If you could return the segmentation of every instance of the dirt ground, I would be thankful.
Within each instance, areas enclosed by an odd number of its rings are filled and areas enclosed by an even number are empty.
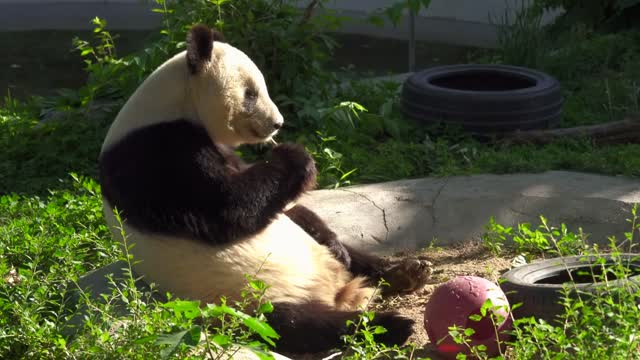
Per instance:
[[[435,288],[440,284],[458,276],[467,275],[482,277],[497,283],[499,276],[510,268],[511,259],[496,257],[477,243],[466,243],[455,247],[439,248],[430,248],[418,253],[402,253],[394,255],[400,257],[410,255],[418,255],[425,258],[433,263],[434,273],[432,281],[421,290],[411,294],[386,299],[375,306],[373,310],[395,310],[408,317],[415,320],[414,333],[409,340],[418,346],[413,358],[426,357],[436,360],[441,359],[433,350],[423,325],[425,306]],[[319,360],[329,358],[331,354],[296,356],[295,359],[304,360]],[[339,359],[338,356],[332,359]]]

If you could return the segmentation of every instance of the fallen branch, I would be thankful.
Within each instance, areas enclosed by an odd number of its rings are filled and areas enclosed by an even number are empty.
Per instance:
[[[300,23],[305,24],[309,21],[312,16],[315,9],[319,4],[320,0],[312,0],[308,5],[305,10],[302,19]]]
[[[498,136],[498,141],[503,143],[518,144],[546,144],[566,137],[575,138],[588,138],[599,144],[605,144],[636,143],[640,142],[640,116],[632,116],[620,121],[605,123],[601,124],[558,129],[540,130],[516,131],[503,134]]]

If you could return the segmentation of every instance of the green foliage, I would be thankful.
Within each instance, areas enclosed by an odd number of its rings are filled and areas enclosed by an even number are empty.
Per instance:
[[[375,318],[375,312],[369,311],[364,311],[359,317],[358,322],[348,321],[346,324],[354,329],[354,333],[343,337],[349,348],[349,352],[340,357],[340,359],[349,360],[390,359],[409,359],[410,355],[413,351],[415,346],[411,345],[402,348],[397,346],[389,347],[376,341],[376,335],[380,335],[388,332],[384,327],[370,324]]]
[[[340,359],[347,360],[408,359],[414,359],[418,360],[422,358],[414,358],[413,353],[416,347],[414,343],[401,347],[397,346],[389,347],[384,344],[377,342],[376,336],[386,333],[387,329],[379,325],[372,324],[375,318],[375,312],[370,310],[372,300],[376,298],[378,292],[381,286],[390,286],[386,281],[381,280],[378,284],[373,295],[371,297],[356,321],[349,320],[346,325],[352,330],[352,333],[344,336],[342,338],[347,348],[344,353],[340,353]]]
[[[56,121],[38,122],[33,110],[25,109],[15,113],[0,109],[0,175],[0,195],[13,192],[23,194],[44,194],[49,190],[69,186],[68,182],[61,182],[60,179],[67,178],[69,171],[95,178],[97,174],[96,165],[100,147],[106,131],[106,124],[98,121],[92,122],[73,114],[66,114]]]
[[[74,107],[87,110],[87,114],[95,115],[95,110],[91,105],[97,102],[100,104],[113,103],[113,108],[104,115],[110,115],[113,111],[117,111],[123,105],[125,97],[129,96],[146,76],[164,61],[169,54],[168,48],[161,46],[151,46],[142,53],[121,58],[116,55],[116,43],[117,35],[113,36],[110,32],[106,30],[107,24],[106,20],[96,17],[91,21],[95,26],[93,32],[95,36],[95,45],[88,41],[77,38],[73,38],[73,45],[85,62],[85,70],[89,76],[86,85],[77,92],[78,101],[74,103]],[[68,94],[73,95],[73,91]],[[65,94],[61,94],[63,98]]]
[[[330,57],[335,44],[332,38],[326,35],[328,31],[335,30],[342,20],[328,12],[310,18],[310,13],[301,11],[288,1],[252,0],[218,0],[214,1],[190,0],[171,2],[156,0],[158,7],[155,11],[162,13],[165,18],[165,27],[163,31],[178,49],[183,49],[186,33],[192,24],[203,23],[222,31],[228,41],[235,46],[247,53],[263,72],[271,93],[276,94],[295,94],[299,92],[306,94],[327,74],[322,67]],[[326,0],[321,0],[317,6],[321,6]]]
[[[618,21],[623,20],[624,12],[640,5],[640,1],[636,0],[534,0],[534,7],[541,9],[549,9],[562,8],[566,10],[566,14],[562,20],[569,26],[576,24],[583,24],[593,28],[604,28],[608,25],[611,25]]]
[[[595,267],[600,269],[578,275],[591,276],[593,283],[599,283],[588,292],[579,291],[573,282],[565,283],[561,303],[565,309],[554,324],[532,318],[514,319],[513,338],[503,345],[510,346],[508,359],[601,359],[605,358],[618,359],[640,359],[638,351],[640,340],[637,335],[637,323],[640,319],[640,288],[636,282],[628,277],[637,275],[629,261],[620,255],[637,252],[636,241],[640,233],[638,207],[634,206],[631,211],[630,231],[626,233],[624,241],[610,237],[607,253],[611,258],[611,262],[606,262],[598,246],[587,245],[582,234],[575,235],[566,230],[564,223],[559,229],[550,228],[545,221],[538,230],[531,231],[528,226],[518,226],[517,232],[511,228],[499,225],[492,219],[490,224],[493,234],[489,241],[503,243],[506,237],[521,238],[517,245],[539,252],[544,252],[555,255],[582,255],[595,257]],[[469,344],[473,329],[451,328],[450,335],[460,344]],[[477,359],[489,359],[480,347],[470,349]],[[495,319],[492,324],[500,324],[502,319]],[[472,315],[469,320],[476,321],[479,317]],[[511,304],[513,309],[522,304]],[[502,359],[506,357],[502,354],[495,359]]]
[[[558,324],[550,324],[541,320],[537,321],[530,318],[515,321],[515,339],[511,344],[514,354],[519,354],[518,358],[528,359],[537,357],[548,358],[572,358],[589,359],[616,358],[639,359],[640,355],[637,350],[640,345],[635,324],[640,320],[640,290],[636,283],[627,280],[631,270],[627,261],[620,257],[621,252],[632,252],[635,247],[635,240],[640,232],[638,224],[637,207],[632,210],[631,229],[625,236],[625,248],[621,247],[616,239],[611,238],[609,244],[614,266],[606,265],[604,259],[595,262],[601,269],[601,276],[595,272],[591,273],[593,281],[605,284],[594,289],[592,293],[582,293],[576,290],[572,282],[565,285],[565,295],[562,300],[565,311],[558,320]],[[600,253],[597,248],[591,248],[585,254],[598,257]],[[620,282],[613,284],[612,279],[624,279]]]
[[[99,188],[94,181],[74,176],[72,190],[53,192],[46,198],[6,195],[0,196],[0,273],[3,277],[0,283],[0,358],[10,359],[31,358],[63,358],[66,340],[60,333],[67,313],[64,307],[64,294],[74,287],[70,282],[76,280],[81,274],[107,263],[118,256],[119,248],[110,238],[103,222]],[[8,282],[3,276],[12,272],[13,282]]]
[[[564,116],[560,126],[565,127],[600,123],[608,121],[619,120],[628,113],[640,111],[639,103],[640,65],[640,32],[636,30],[629,30],[610,33],[598,32],[587,26],[578,24],[561,30],[541,26],[541,12],[537,6],[522,8],[514,15],[512,10],[507,9],[502,17],[493,21],[498,24],[498,49],[490,56],[480,60],[537,68],[550,74],[560,80],[565,96]],[[591,6],[596,2],[585,2]]]
[[[536,68],[541,66],[548,47],[548,37],[542,26],[542,12],[538,11],[532,7],[523,7],[514,14],[514,10],[507,7],[502,15],[496,19],[494,18],[490,19],[493,24],[497,26],[497,31],[498,55],[501,63]]]
[[[0,359],[63,359],[86,358],[148,359],[187,358],[194,359],[213,354],[226,359],[241,348],[249,349],[263,359],[273,359],[267,349],[278,336],[265,321],[264,314],[271,312],[274,308],[262,298],[268,286],[253,277],[247,277],[248,284],[239,301],[230,306],[223,298],[220,304],[211,304],[201,307],[199,303],[175,299],[165,303],[158,303],[144,290],[138,288],[131,267],[130,245],[126,245],[126,234],[122,233],[125,244],[123,253],[121,243],[113,240],[104,223],[99,186],[93,181],[73,174],[71,190],[53,192],[46,198],[5,195],[0,198],[0,251]],[[111,292],[95,298],[79,289],[77,281],[82,274],[119,259],[126,261],[123,278],[110,278]],[[73,333],[69,331],[68,321],[77,316],[85,324]],[[256,341],[252,335],[258,335],[262,341]]]
[[[186,301],[176,300],[161,304],[162,308],[170,310],[176,318],[185,319],[189,324],[185,327],[179,327],[168,333],[163,333],[144,337],[145,342],[152,342],[156,345],[168,345],[161,351],[161,358],[166,359],[175,354],[180,348],[194,350],[199,346],[205,348],[206,353],[214,358],[231,358],[241,347],[250,350],[261,359],[274,359],[269,352],[267,344],[273,346],[279,335],[266,323],[265,314],[273,312],[273,306],[262,299],[267,287],[262,281],[247,276],[248,284],[247,289],[242,295],[242,301],[232,306],[227,305],[226,299],[222,298],[220,304],[208,304],[204,307],[197,301]],[[244,309],[255,309],[253,315],[247,314]],[[254,335],[258,335],[263,342],[253,340]]]
[[[470,357],[460,352],[456,356],[456,360],[464,360],[469,358],[478,359],[486,359],[503,360],[507,358],[502,347],[498,347],[499,353],[497,356],[491,357],[487,354],[487,345],[477,345],[473,346],[471,341],[473,336],[476,332],[472,327],[465,328],[461,326],[449,326],[448,336],[457,344],[462,345],[468,350]],[[489,297],[483,304],[480,309],[479,313],[470,314],[468,318],[472,323],[481,321],[485,319],[489,319],[493,327],[495,339],[499,339],[500,335],[499,326],[507,319],[502,313],[508,314],[510,310],[508,304],[494,305],[492,300]]]
[[[170,56],[184,48],[184,35],[191,24],[202,21],[223,31],[229,41],[249,54],[264,72],[271,92],[288,120],[282,138],[303,143],[316,159],[321,187],[336,187],[359,183],[431,175],[524,172],[563,169],[640,176],[640,145],[596,146],[584,140],[567,140],[541,147],[526,145],[510,146],[481,143],[451,129],[436,136],[400,116],[397,83],[374,81],[346,81],[324,68],[336,43],[326,34],[344,21],[325,9],[319,16],[308,16],[323,0],[302,12],[286,1],[213,0],[159,1],[156,11],[164,14],[164,26],[158,38],[140,53],[119,57],[116,50],[117,35],[111,35],[103,19],[93,18],[95,40],[73,40],[89,76],[87,85],[77,90],[61,90],[56,97],[35,98],[24,104],[7,95],[0,113],[0,243],[0,358],[64,359],[69,358],[227,358],[240,348],[248,348],[264,359],[270,358],[268,347],[278,339],[263,317],[273,309],[262,297],[267,286],[252,276],[240,302],[204,305],[175,298],[161,305],[136,288],[127,245],[123,256],[104,225],[99,188],[95,182],[97,158],[109,121],[143,79]],[[602,122],[615,119],[630,111],[640,111],[640,39],[637,31],[601,34],[586,26],[575,26],[551,40],[540,27],[539,14],[522,12],[511,27],[502,27],[499,52],[491,61],[534,66],[550,72],[562,81],[566,96],[564,126]],[[613,358],[633,358],[637,353],[638,293],[631,286],[621,289],[604,289],[595,296],[566,297],[562,328],[528,319],[516,322],[516,340],[510,344],[517,358]],[[492,219],[482,240],[497,255],[509,250],[520,254],[518,261],[531,261],[533,257],[594,252],[581,233],[570,233],[564,225],[554,229],[541,217],[542,226],[521,224],[513,228],[501,226]],[[386,330],[370,324],[376,315],[368,309],[354,325],[354,334],[344,338],[350,351],[343,358],[360,359],[388,357],[407,358],[412,348],[388,348],[376,342],[374,337]],[[75,281],[85,272],[123,257],[129,264],[125,281],[112,279],[113,293],[97,301],[82,293],[78,307],[68,303],[66,295],[77,292]],[[405,10],[427,8],[429,0],[399,1],[375,14],[374,23],[387,19],[397,24]],[[85,326],[74,339],[64,335],[65,322],[78,310],[86,311]],[[621,264],[602,273],[621,277],[628,269]],[[466,329],[452,329],[452,335],[462,341],[473,333]],[[630,251],[638,228],[634,212],[633,230],[626,236]],[[118,312],[120,302],[126,304],[124,316]],[[623,1],[608,1],[622,10]],[[250,150],[246,156],[255,158],[257,150]],[[553,6],[553,1],[539,1],[544,6]]]
[[[400,0],[392,3],[391,5],[377,9],[369,16],[367,20],[372,23],[379,26],[385,25],[384,24],[385,19],[388,19],[394,26],[398,26],[401,20],[403,15],[407,10],[417,14],[423,9],[426,9],[430,6],[431,0]]]
[[[505,227],[497,223],[492,216],[486,227],[486,232],[482,237],[483,245],[489,250],[496,255],[500,255],[508,245],[513,252],[525,255],[527,259],[542,257],[546,255],[561,256],[565,256],[581,254],[589,250],[590,246],[586,238],[586,234],[581,231],[577,234],[572,232],[563,224],[558,228],[549,225],[547,219],[543,216],[539,217],[541,223],[536,229],[532,229],[531,224],[527,223],[518,224],[516,230],[512,227]]]

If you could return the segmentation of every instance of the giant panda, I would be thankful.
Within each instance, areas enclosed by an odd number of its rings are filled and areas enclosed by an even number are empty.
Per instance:
[[[361,307],[369,300],[379,279],[383,278],[392,284],[383,291],[388,294],[412,291],[424,284],[430,272],[429,264],[419,258],[391,262],[341,244],[334,232],[311,210],[294,203],[302,194],[315,186],[316,170],[313,159],[301,146],[293,144],[276,145],[267,159],[252,164],[244,163],[233,151],[240,144],[255,144],[269,142],[283,125],[283,117],[270,97],[262,73],[247,55],[224,41],[221,34],[203,25],[195,25],[188,32],[186,50],[174,56],[160,66],[144,81],[123,106],[108,131],[99,156],[99,175],[106,221],[115,237],[122,239],[115,211],[122,216],[126,244],[134,258],[136,271],[148,281],[177,296],[207,303],[218,302],[222,296],[236,301],[247,284],[245,274],[253,274],[268,285],[265,296],[275,307],[266,318],[280,336],[275,350],[288,353],[317,352],[340,347],[342,335],[348,334],[347,320],[356,320]],[[373,322],[388,329],[378,340],[389,345],[404,343],[412,332],[413,321],[393,312],[380,312]]]

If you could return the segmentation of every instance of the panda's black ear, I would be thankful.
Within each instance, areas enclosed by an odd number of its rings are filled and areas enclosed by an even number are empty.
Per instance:
[[[189,69],[192,74],[196,74],[201,71],[205,63],[211,61],[211,57],[214,41],[224,41],[224,37],[221,33],[202,24],[199,24],[192,27],[187,35],[187,62]]]

